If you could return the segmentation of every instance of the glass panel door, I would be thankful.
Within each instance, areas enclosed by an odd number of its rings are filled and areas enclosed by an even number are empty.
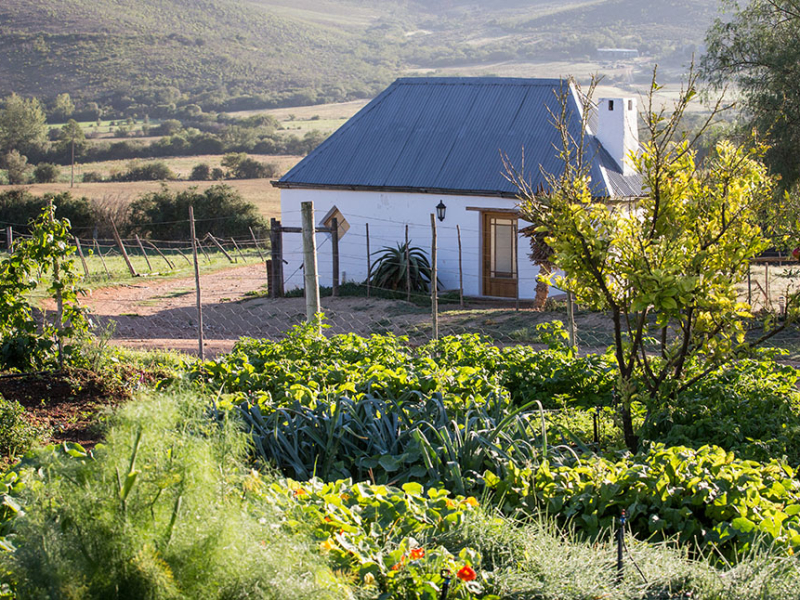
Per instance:
[[[484,296],[515,297],[517,292],[517,244],[517,218],[506,213],[484,213],[483,225],[484,229],[483,241],[484,271]]]

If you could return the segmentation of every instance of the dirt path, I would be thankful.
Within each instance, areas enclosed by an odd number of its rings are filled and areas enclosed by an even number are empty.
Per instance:
[[[168,349],[197,354],[197,313],[194,277],[165,280],[137,278],[129,285],[95,290],[83,301],[91,310],[100,331],[106,328],[112,330],[112,343],[143,349]],[[201,276],[205,354],[210,357],[229,351],[240,337],[282,339],[292,327],[305,322],[305,301],[303,297],[272,299],[263,297],[266,275],[263,263],[231,268]],[[355,333],[362,336],[387,333],[408,336],[412,344],[423,344],[431,338],[432,330],[430,308],[403,301],[360,297],[322,298],[328,333]],[[564,318],[560,313],[525,310],[516,311],[513,307],[480,302],[463,309],[451,304],[440,305],[440,334],[478,333],[488,335],[501,344],[530,343],[537,339],[536,324]],[[578,317],[578,330],[583,333],[598,332],[598,340],[586,339],[587,347],[604,349],[611,341],[602,316],[590,314]]]

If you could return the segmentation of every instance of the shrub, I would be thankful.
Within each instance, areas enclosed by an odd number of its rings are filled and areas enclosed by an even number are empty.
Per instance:
[[[83,173],[82,180],[85,183],[101,182],[104,181],[102,174],[96,171],[88,171]]]
[[[48,163],[39,163],[34,169],[33,174],[34,180],[38,183],[49,183],[56,182],[60,174],[60,169],[56,165]]]
[[[195,181],[206,181],[211,179],[211,169],[209,165],[204,163],[202,163],[194,166],[190,175],[190,180]]]
[[[249,228],[260,230],[266,228],[266,223],[255,205],[244,200],[239,192],[230,186],[219,184],[202,191],[192,188],[179,192],[173,192],[165,188],[158,191],[141,196],[130,205],[130,213],[131,233],[167,240],[189,239],[188,207],[193,205],[196,222],[196,233],[201,239],[208,232],[221,237],[250,237]]]
[[[310,551],[302,535],[275,535],[280,519],[270,505],[252,492],[263,484],[242,461],[246,444],[236,422],[228,420],[218,424],[208,420],[203,404],[193,397],[168,398],[159,396],[129,405],[114,418],[106,443],[91,456],[76,445],[66,447],[73,456],[55,450],[38,454],[28,475],[31,483],[21,497],[26,513],[15,521],[17,551],[6,558],[22,598],[72,598],[78,600],[141,598],[153,600],[195,598],[227,599],[334,598],[347,592],[334,576]]]
[[[248,157],[239,162],[234,173],[235,178],[240,179],[255,179],[273,177],[279,175],[278,165],[275,163],[264,163]]]
[[[159,136],[169,136],[179,132],[182,128],[182,124],[179,120],[173,119],[167,119],[161,123],[156,127],[152,128],[152,134]]]
[[[130,167],[128,171],[111,177],[113,181],[123,182],[142,181],[165,181],[177,179],[175,175],[165,162],[159,161],[152,162]]]
[[[0,395],[0,454],[5,457],[13,457],[25,453],[38,443],[46,432],[44,428],[29,423],[25,417],[25,410],[16,400],[8,400]]]
[[[744,458],[763,461],[774,457],[785,456],[793,466],[800,464],[800,393],[797,388],[800,373],[792,366],[778,364],[769,356],[759,360],[743,360],[719,369],[697,384],[668,403],[664,403],[651,412],[641,432],[642,438],[673,446],[682,445],[694,447],[710,444],[720,446]]]
[[[626,510],[628,522],[636,535],[666,539],[676,536],[683,542],[709,543],[731,551],[736,545],[741,552],[755,542],[800,547],[800,485],[792,468],[784,462],[776,460],[764,463],[736,459],[733,454],[715,446],[704,446],[697,450],[684,447],[667,448],[655,443],[648,451],[616,459],[588,456],[559,465],[544,463],[536,467],[514,472],[504,480],[487,472],[486,482],[510,510],[524,509],[533,515],[544,511],[569,523],[575,530],[595,536],[611,529],[622,510]]]
[[[90,201],[84,197],[74,197],[68,192],[38,196],[24,190],[10,190],[0,193],[0,220],[19,224],[30,223],[38,217],[51,200],[56,208],[56,217],[68,219],[73,233],[80,236],[90,234],[94,225],[94,215]],[[30,226],[15,225],[14,229],[20,233],[30,234]]]
[[[4,162],[7,171],[8,182],[12,185],[21,185],[28,182],[31,167],[28,163],[27,157],[21,154],[17,150],[13,150],[4,156]]]
[[[214,167],[211,172],[211,179],[215,181],[221,181],[225,179],[225,171],[219,167]]]

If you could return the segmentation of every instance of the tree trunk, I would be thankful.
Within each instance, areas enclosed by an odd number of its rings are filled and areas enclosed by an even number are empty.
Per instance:
[[[540,309],[544,308],[546,302],[549,294],[549,286],[547,282],[537,279],[537,282],[535,290],[534,309]],[[550,261],[543,261],[539,263],[540,269],[540,275],[548,276],[552,273],[553,265]]]
[[[624,403],[621,410],[624,440],[627,447],[633,454],[638,451],[639,438],[634,433],[630,405]]]

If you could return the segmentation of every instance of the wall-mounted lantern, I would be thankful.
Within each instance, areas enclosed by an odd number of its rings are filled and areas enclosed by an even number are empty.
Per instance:
[[[446,209],[447,208],[445,204],[440,200],[439,204],[436,207],[436,213],[439,221],[443,221],[445,219]]]

